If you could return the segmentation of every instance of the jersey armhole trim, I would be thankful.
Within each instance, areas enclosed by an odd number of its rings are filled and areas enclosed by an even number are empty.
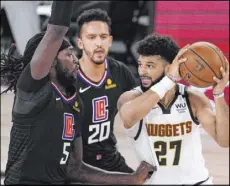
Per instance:
[[[192,111],[191,105],[189,100],[189,96],[187,91],[187,87],[185,88],[185,92],[184,96],[186,100],[189,111],[192,119],[198,126],[200,123],[196,117],[194,115]]]
[[[137,140],[140,134],[142,127],[143,123],[143,119],[139,121],[141,122],[140,123],[138,131],[135,137],[134,138],[135,142]]]

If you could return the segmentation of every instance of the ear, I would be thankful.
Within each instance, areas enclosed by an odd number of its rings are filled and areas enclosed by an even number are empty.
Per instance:
[[[113,46],[112,45],[113,40],[113,36],[110,35],[109,40],[109,47]]]
[[[164,73],[167,74],[168,74],[170,67],[171,64],[167,63],[164,68]]]
[[[83,48],[83,44],[81,39],[77,37],[77,42],[78,48],[82,50]]]

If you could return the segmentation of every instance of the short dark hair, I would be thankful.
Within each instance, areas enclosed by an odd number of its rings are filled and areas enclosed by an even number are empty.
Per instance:
[[[109,31],[111,34],[111,19],[108,15],[108,13],[104,10],[97,8],[99,9],[93,9],[85,10],[82,14],[81,13],[77,19],[77,36],[79,37],[81,32],[82,26],[86,23],[93,21],[101,21],[107,23],[109,27]]]
[[[155,33],[145,37],[145,38],[137,43],[137,53],[140,55],[146,56],[155,55],[159,55],[167,61],[167,62],[172,63],[173,60],[176,56],[179,51],[179,47],[177,43],[171,37],[164,35],[160,35]]]

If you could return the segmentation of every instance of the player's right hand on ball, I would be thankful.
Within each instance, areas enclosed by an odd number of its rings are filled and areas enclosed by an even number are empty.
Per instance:
[[[136,184],[142,184],[148,179],[149,179],[156,170],[156,167],[155,167],[148,163],[144,161],[142,161],[140,165],[137,169],[134,174],[136,180]]]
[[[185,58],[183,58],[183,54],[188,50],[189,44],[187,45],[181,49],[180,50],[174,59],[172,63],[169,67],[169,69],[167,73],[165,74],[169,75],[169,74],[174,77],[177,81],[181,80],[181,78],[179,72],[179,65],[182,63],[186,62],[187,59]]]

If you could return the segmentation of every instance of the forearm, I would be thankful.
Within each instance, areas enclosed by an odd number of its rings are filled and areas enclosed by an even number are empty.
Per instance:
[[[132,127],[133,125],[145,117],[151,110],[159,101],[161,99],[165,96],[166,93],[176,85],[168,76],[165,76],[162,80],[154,85],[146,92],[140,96],[129,102],[128,102],[122,106],[119,112],[122,119],[125,127],[128,128]]]
[[[224,97],[220,97],[222,98],[215,98],[216,114],[216,139],[221,146],[225,147],[229,147],[229,107],[226,102]]]
[[[78,174],[74,177],[77,179],[76,181],[84,183],[99,184],[125,184],[123,185],[130,184],[135,184],[134,181],[133,175],[124,173],[112,172],[106,171],[89,165],[84,163],[82,163],[81,168],[80,167]]]
[[[133,125],[142,119],[150,112],[154,105],[156,105],[160,99],[160,98],[157,93],[156,93],[151,90],[149,90],[145,92],[145,93],[138,97],[133,100],[126,103],[121,107],[119,113],[121,118],[123,122],[125,127],[128,128],[132,127]]]
[[[44,77],[48,74],[60,47],[63,41],[65,34],[67,33],[70,21],[70,17],[72,12],[72,7],[73,1],[54,1],[52,5],[52,10],[48,25],[45,34],[42,39],[35,51],[30,64],[31,66],[31,74],[33,78],[38,80],[43,78]]]

